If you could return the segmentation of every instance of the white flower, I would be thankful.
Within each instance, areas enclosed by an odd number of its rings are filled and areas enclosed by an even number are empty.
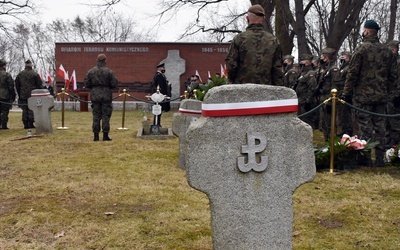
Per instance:
[[[387,150],[385,156],[387,162],[391,162],[391,158],[395,156],[395,154],[394,156],[395,150],[392,148],[391,148]]]

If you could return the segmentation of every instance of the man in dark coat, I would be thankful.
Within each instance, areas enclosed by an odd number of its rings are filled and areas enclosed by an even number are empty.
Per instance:
[[[37,89],[42,89],[42,81],[38,73],[34,71],[32,67],[33,65],[31,61],[27,60],[25,63],[25,69],[20,72],[17,76],[15,80],[15,84],[18,95],[18,103],[22,110],[22,121],[25,129],[35,128],[34,125],[34,115],[33,111],[28,108],[28,98],[30,98],[32,90]]]
[[[157,71],[154,76],[153,78],[152,85],[152,93],[156,93],[157,89],[158,89],[160,93],[166,96],[171,96],[171,92],[169,83],[164,73],[165,73],[165,65],[166,64],[162,63],[158,65],[157,66]],[[161,105],[162,111],[162,112],[166,112],[170,111],[170,104],[169,100],[164,100],[163,102],[159,103]],[[154,116],[153,124],[161,126],[161,114],[157,116]]]
[[[114,74],[112,70],[106,67],[106,60],[107,58],[105,54],[99,54],[97,58],[97,65],[89,70],[84,80],[84,86],[89,89],[91,89],[90,95],[92,106],[91,104],[93,117],[92,130],[94,134],[94,141],[99,141],[99,134],[102,129],[103,132],[103,141],[109,141],[113,140],[109,137],[110,125],[110,120],[112,113],[112,89],[117,87],[118,81]],[[100,121],[102,122],[100,127]]]
[[[8,129],[7,125],[9,112],[11,105],[14,101],[16,96],[14,86],[14,81],[10,74],[6,71],[6,63],[4,60],[0,60],[0,117],[1,125],[0,129]]]

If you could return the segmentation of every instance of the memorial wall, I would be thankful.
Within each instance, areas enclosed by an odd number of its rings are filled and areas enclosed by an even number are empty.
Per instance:
[[[198,72],[203,82],[207,82],[208,72],[212,75],[221,72],[221,65],[225,64],[225,59],[230,43],[170,43],[56,43],[55,51],[56,65],[57,70],[62,64],[64,69],[71,73],[75,69],[77,79],[78,91],[85,91],[83,88],[83,81],[86,74],[89,69],[96,65],[96,58],[98,54],[103,53],[107,55],[107,66],[114,71],[120,83],[116,92],[120,92],[124,89],[138,97],[143,96],[150,92],[150,83],[156,70],[156,65],[162,62],[165,62],[166,75],[172,86],[173,99],[184,93],[184,83],[188,77]],[[56,77],[58,92],[64,84],[63,79],[59,76]]]

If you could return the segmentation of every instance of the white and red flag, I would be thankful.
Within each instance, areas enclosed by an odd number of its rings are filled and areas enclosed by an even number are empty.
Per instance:
[[[221,69],[221,77],[226,77],[227,76],[227,72],[226,63],[224,66],[221,64],[220,63]]]
[[[65,80],[66,79],[68,79],[67,74],[67,73],[64,68],[62,64],[60,64],[58,71],[57,69],[57,74]]]
[[[64,77],[65,83],[64,87],[66,91],[69,90],[70,83],[68,71],[66,71],[65,74],[65,79]]]
[[[73,70],[72,74],[69,80],[70,82],[71,83],[72,83],[73,90],[77,90],[77,87],[76,74],[75,70]]]
[[[199,73],[198,70],[196,70],[195,75],[197,75],[199,78],[199,82],[203,83],[201,82],[203,82]]]
[[[53,79],[48,70],[46,73],[46,81],[47,81],[49,86],[51,86],[53,82]]]

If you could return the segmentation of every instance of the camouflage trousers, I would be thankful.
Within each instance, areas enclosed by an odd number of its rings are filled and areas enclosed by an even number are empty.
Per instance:
[[[353,129],[354,120],[352,112],[352,110],[348,107],[343,104],[339,103],[337,103],[337,123],[336,123],[341,129],[341,134],[347,134],[351,136],[355,135],[354,134],[354,127]]]
[[[387,149],[392,147],[394,145],[399,145],[400,141],[400,117],[396,118],[388,118],[387,126],[386,147]],[[400,107],[395,107],[392,103],[388,103],[387,106],[387,114],[399,114],[400,116]]]
[[[33,111],[29,109],[27,99],[19,99],[18,102],[19,105],[22,110],[22,121],[24,125],[24,128],[30,128],[34,121],[34,115]]]
[[[356,120],[359,126],[360,133],[359,138],[367,141],[371,139],[371,141],[378,141],[379,143],[375,148],[380,152],[384,152],[386,143],[386,126],[387,120],[385,117],[374,115],[369,114],[356,110],[355,114]],[[361,109],[372,112],[382,114],[386,113],[386,104],[377,104],[373,105],[359,104],[355,103],[355,105]]]
[[[11,105],[7,103],[9,103],[9,100],[0,99],[0,121],[1,125],[5,124],[6,125],[8,121],[9,109],[10,111]]]
[[[113,108],[112,107],[112,103],[110,102],[92,102],[91,106],[92,108],[93,119],[92,128],[93,133],[98,133],[102,130],[104,132],[108,133],[110,130],[110,120],[112,113]]]

